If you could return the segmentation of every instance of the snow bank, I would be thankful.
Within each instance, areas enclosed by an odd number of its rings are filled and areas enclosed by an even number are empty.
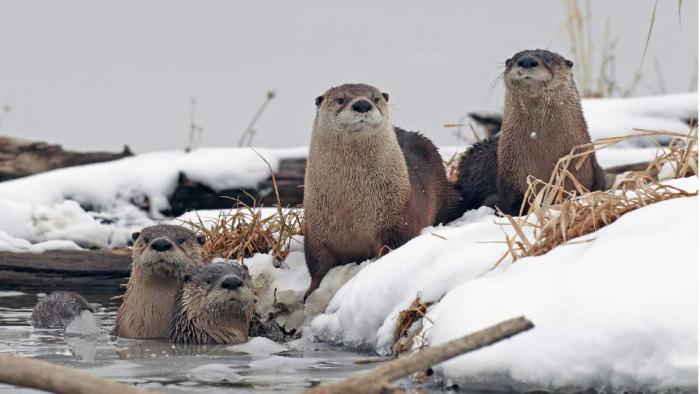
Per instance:
[[[423,322],[423,334],[429,344],[436,345],[515,316],[524,315],[533,321],[537,328],[513,339],[441,364],[435,371],[447,380],[473,389],[486,388],[500,390],[560,390],[565,387],[580,389],[592,387],[600,389],[664,390],[674,388],[697,388],[697,236],[697,196],[666,201],[631,212],[612,224],[586,237],[587,242],[560,246],[546,255],[523,259],[513,264],[506,260],[494,269],[494,264],[506,250],[499,242],[510,229],[499,225],[495,216],[486,208],[469,212],[458,222],[446,227],[427,229],[424,234],[366,267],[338,291],[325,312],[313,320],[310,330],[318,339],[340,343],[353,347],[370,348],[382,354],[389,353],[398,312],[408,307],[418,294],[423,302],[434,302]],[[697,190],[698,180],[694,177],[671,182],[691,192]],[[448,239],[437,238],[429,232],[434,232]]]
[[[126,246],[130,234],[137,229],[154,224],[160,210],[168,207],[168,197],[176,186],[179,172],[183,172],[188,178],[202,183],[214,189],[253,187],[270,176],[267,164],[250,148],[206,148],[187,153],[178,151],[143,154],[115,161],[61,169],[15,180],[0,183],[0,250],[15,252],[38,252],[57,249],[106,248]],[[289,149],[257,149],[275,170],[282,158],[302,157],[306,155],[307,148]],[[200,211],[205,221],[210,223],[217,218],[220,211]],[[138,206],[141,201],[149,201],[150,212],[143,211]],[[196,213],[191,213],[174,222],[196,219]]]
[[[148,153],[105,163],[100,163],[56,170],[20,179],[0,183],[0,198],[23,201],[36,205],[49,205],[59,203],[66,199],[72,199],[86,206],[98,208],[109,208],[118,203],[127,203],[131,200],[141,200],[145,195],[150,203],[151,213],[155,213],[168,207],[167,197],[176,187],[179,172],[183,173],[190,179],[206,185],[216,190],[241,187],[253,187],[270,176],[269,169],[263,160],[251,148],[202,148],[189,153],[178,151]],[[291,149],[258,149],[257,151],[276,169],[281,158],[305,157],[308,149],[304,147]]]
[[[586,99],[582,100],[582,106],[592,139],[597,139],[632,134],[634,128],[683,132],[689,131],[687,120],[698,116],[698,92],[629,98],[614,98]],[[641,138],[618,144],[618,146],[654,146],[654,142],[648,138]]]

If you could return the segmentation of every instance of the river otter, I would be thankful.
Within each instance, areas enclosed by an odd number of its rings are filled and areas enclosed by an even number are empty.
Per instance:
[[[450,220],[455,217],[452,207],[455,196],[448,184],[443,163],[437,149],[429,139],[416,132],[411,132],[392,127],[389,116],[388,95],[371,86],[363,84],[348,84],[332,88],[316,99],[317,112],[313,128],[305,178],[304,204],[305,212],[305,251],[306,261],[311,277],[311,284],[305,297],[318,287],[325,274],[335,266],[379,256],[386,247],[393,249],[402,245],[415,236],[425,227]]]
[[[115,323],[114,334],[121,337],[142,339],[147,338],[164,338],[168,336],[175,298],[186,274],[205,262],[205,253],[203,247],[205,238],[183,227],[174,225],[157,225],[144,229],[131,235],[134,242],[132,258],[132,269],[123,301],[118,311]]]
[[[239,344],[247,341],[250,324],[254,309],[255,296],[251,283],[251,278],[246,265],[233,262],[218,262],[198,267],[184,278],[184,282],[177,296],[169,331],[169,340],[174,343],[193,344]]]
[[[527,175],[548,181],[559,159],[569,154],[574,147],[591,142],[572,72],[573,63],[556,53],[544,50],[528,50],[517,53],[507,61],[504,76],[506,90],[504,116],[500,134],[496,137],[477,143],[467,151],[460,162],[459,186],[462,196],[462,211],[476,208],[482,205],[498,206],[505,214],[518,215],[527,186]],[[600,190],[606,187],[605,174],[593,153],[578,167],[571,165],[569,170],[583,186],[590,190]],[[565,185],[568,190],[574,190],[573,185],[569,181]]]
[[[32,325],[36,328],[64,328],[72,321],[80,316],[83,311],[94,313],[93,307],[79,294],[75,292],[61,291],[55,291],[41,299],[35,306],[31,316]]]

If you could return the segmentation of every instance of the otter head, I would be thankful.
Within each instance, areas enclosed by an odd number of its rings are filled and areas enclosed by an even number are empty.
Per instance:
[[[529,93],[532,95],[538,95],[547,90],[552,90],[568,86],[573,86],[573,76],[571,69],[574,63],[556,53],[545,50],[537,49],[539,50],[527,50],[519,52],[506,61],[506,69],[504,73],[506,88],[510,90],[516,90],[522,93]]]
[[[250,275],[246,266],[238,263],[230,262],[217,262],[198,267],[184,277],[184,282],[179,292],[172,322],[170,328],[170,338],[173,342],[205,344],[212,343],[240,343],[247,340],[250,322],[253,315],[255,296]]]
[[[191,316],[200,313],[214,313],[223,314],[235,312],[246,312],[253,309],[254,295],[251,278],[248,269],[245,265],[233,262],[218,262],[198,267],[184,277],[184,282],[181,295],[183,302],[188,305]]]
[[[391,129],[388,108],[388,101],[389,97],[387,93],[383,93],[374,87],[366,84],[347,84],[332,88],[316,98],[317,113],[315,123],[325,125],[321,129],[331,132],[358,132]]]
[[[185,274],[204,262],[205,256],[203,245],[205,240],[204,235],[198,235],[184,227],[173,225],[158,225],[145,228],[140,232],[132,233],[133,244],[132,263],[134,268],[142,274],[149,274],[163,277],[167,276],[179,278],[183,278]]]

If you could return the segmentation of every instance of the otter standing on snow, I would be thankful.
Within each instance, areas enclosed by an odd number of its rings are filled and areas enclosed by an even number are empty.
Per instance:
[[[114,334],[121,337],[141,339],[148,338],[164,338],[168,336],[175,298],[186,274],[204,263],[205,257],[203,246],[205,240],[203,235],[197,235],[184,227],[172,225],[157,225],[144,229],[131,235],[134,241],[131,273],[123,300],[116,317]]]
[[[253,315],[255,297],[247,267],[241,263],[219,262],[198,267],[192,273],[185,275],[184,282],[177,296],[170,328],[169,340],[174,343],[193,344],[239,344],[248,341],[249,326]]]
[[[462,193],[462,211],[476,208],[482,205],[497,205],[505,214],[518,215],[527,186],[527,175],[548,181],[559,159],[569,154],[574,147],[591,142],[572,72],[573,63],[556,53],[544,50],[527,50],[517,53],[507,61],[504,76],[506,90],[504,116],[499,137],[480,142],[471,147],[461,160],[459,175],[459,187]],[[573,163],[568,169],[587,190],[600,190],[606,187],[605,174],[593,153],[578,167]],[[576,190],[568,180],[564,186],[569,190]]]
[[[333,267],[378,256],[385,247],[395,249],[419,234],[422,228],[452,219],[450,204],[452,197],[448,187],[444,166],[437,149],[430,140],[420,134],[392,127],[389,116],[388,95],[371,86],[363,84],[348,84],[332,88],[316,99],[317,112],[313,128],[304,184],[305,233],[305,259],[312,279],[306,296],[316,289],[327,272]]]

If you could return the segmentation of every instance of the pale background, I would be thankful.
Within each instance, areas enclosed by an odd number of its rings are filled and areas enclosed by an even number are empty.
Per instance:
[[[270,88],[278,93],[259,123],[254,145],[274,147],[306,145],[314,113],[313,99],[333,84],[363,81],[390,93],[394,124],[422,131],[442,145],[460,143],[443,124],[457,121],[469,110],[500,109],[502,86],[490,87],[505,59],[520,49],[549,48],[570,57],[570,43],[564,27],[565,11],[562,1],[381,1],[371,0],[339,1],[63,1],[3,0],[0,4],[0,99],[13,108],[2,121],[0,134],[61,143],[68,148],[119,150],[125,142],[138,152],[185,147],[188,132],[190,96],[198,98],[196,121],[204,127],[203,146],[233,146]],[[697,1],[684,0],[679,24],[678,1],[660,0],[644,70],[644,80],[634,95],[690,91],[697,64]],[[615,80],[627,86],[640,61],[654,0],[607,1],[592,0],[593,29],[599,43],[607,17],[616,42]],[[653,63],[657,63],[664,83],[658,77]]]

